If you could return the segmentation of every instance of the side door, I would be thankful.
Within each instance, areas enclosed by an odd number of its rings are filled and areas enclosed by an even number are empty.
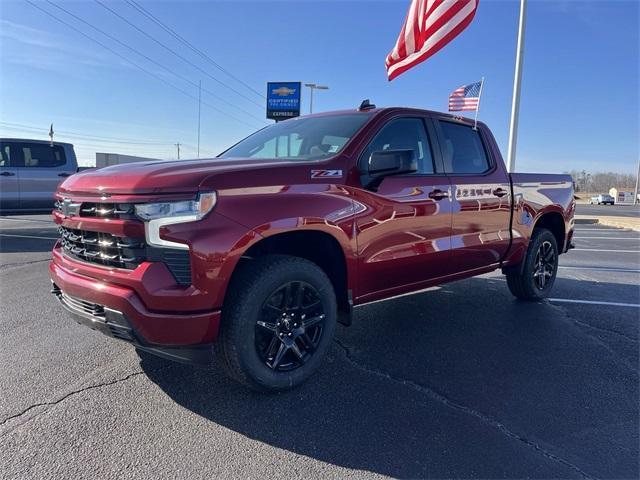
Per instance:
[[[63,146],[55,144],[52,146],[47,143],[29,143],[25,142],[20,144],[20,151],[21,159],[19,168],[20,184],[20,208],[33,210],[40,209],[52,209],[54,202],[53,196],[59,183],[72,173],[68,171],[66,155]]]
[[[20,191],[19,186],[19,172],[17,167],[16,150],[17,144],[10,142],[0,142],[0,210],[15,210],[19,208],[19,197]]]
[[[483,130],[474,128],[464,123],[448,120],[440,119],[435,121],[441,148],[445,171],[448,175],[452,185],[452,248],[451,265],[456,273],[482,268],[498,263],[506,252],[510,242],[511,196],[511,189],[508,175],[502,162],[493,156],[489,147],[489,139],[485,138]]]
[[[377,151],[410,149],[416,153],[418,171],[414,173],[384,177],[377,187],[367,187],[369,180],[366,174],[362,174],[363,194],[362,204],[368,206],[364,213],[356,218],[359,279],[358,297],[363,301],[422,288],[421,284],[448,274],[450,255],[451,213],[448,178],[443,173],[439,153],[432,140],[435,133],[429,119],[420,117],[401,117],[390,120],[378,131],[360,156],[358,164],[361,173],[365,172],[372,153]]]

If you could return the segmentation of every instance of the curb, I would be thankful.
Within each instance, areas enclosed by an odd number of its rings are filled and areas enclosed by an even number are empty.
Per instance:
[[[613,217],[609,216],[593,217],[581,215],[575,217],[575,225],[582,224],[582,225],[589,224],[596,224],[613,227],[629,229],[635,231],[640,231],[640,218],[626,217]]]

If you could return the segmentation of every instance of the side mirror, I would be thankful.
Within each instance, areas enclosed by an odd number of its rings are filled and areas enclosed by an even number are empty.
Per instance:
[[[403,150],[388,150],[376,151],[371,154],[368,164],[368,175],[372,180],[388,176],[409,173],[417,172],[417,158],[414,150],[409,149]]]

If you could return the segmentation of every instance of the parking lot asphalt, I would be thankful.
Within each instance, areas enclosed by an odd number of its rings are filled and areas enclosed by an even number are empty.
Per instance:
[[[551,300],[532,304],[514,300],[499,272],[438,287],[422,293],[358,307],[352,327],[340,326],[332,349],[320,372],[301,388],[278,395],[257,395],[235,384],[217,370],[196,369],[147,356],[139,358],[131,347],[73,323],[48,293],[47,261],[56,233],[46,216],[0,217],[0,339],[0,478],[265,478],[317,477],[334,478],[404,477],[413,478],[638,478],[640,267],[640,233],[594,225],[578,225],[575,236],[576,249],[561,257],[559,275]]]
[[[587,215],[596,216],[601,215],[606,216],[629,217],[633,217],[637,218],[640,217],[640,205],[601,205],[577,204],[576,209],[576,214],[581,215]]]

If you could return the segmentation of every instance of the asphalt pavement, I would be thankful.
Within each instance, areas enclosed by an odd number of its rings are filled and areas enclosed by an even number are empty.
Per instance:
[[[57,232],[46,216],[0,217],[0,339],[0,478],[292,478],[380,478],[639,478],[639,401],[640,233],[594,225],[577,225],[574,250],[561,257],[559,276],[550,300],[532,304],[514,300],[499,272],[446,285],[421,293],[358,307],[352,327],[339,327],[334,345],[320,372],[302,387],[287,393],[271,395],[252,394],[216,370],[197,369],[146,356],[139,358],[132,347],[73,323],[49,293],[47,262]]]
[[[600,216],[633,217],[637,218],[640,217],[640,205],[601,205],[577,204],[576,209],[576,214],[581,215]]]

